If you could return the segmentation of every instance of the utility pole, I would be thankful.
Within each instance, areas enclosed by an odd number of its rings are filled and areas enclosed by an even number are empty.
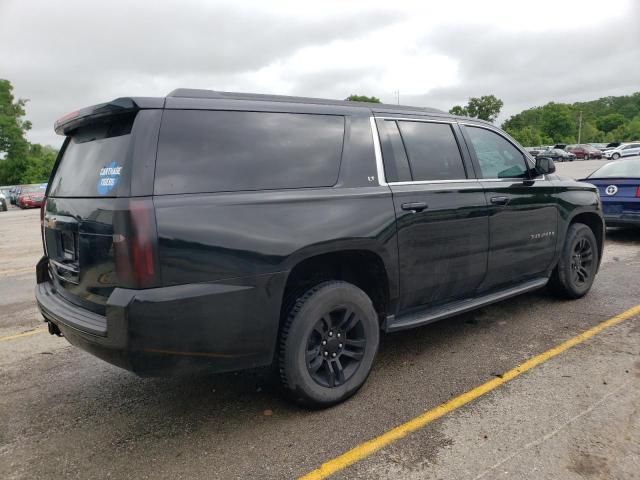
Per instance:
[[[399,90],[395,90],[394,93],[394,97],[395,95],[397,103],[399,106],[400,102],[400,92]]]
[[[581,110],[579,113],[579,120],[578,139],[578,144],[581,144],[581,135],[582,123],[583,113]]]

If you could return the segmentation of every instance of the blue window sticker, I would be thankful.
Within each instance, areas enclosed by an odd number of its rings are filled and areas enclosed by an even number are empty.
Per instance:
[[[106,195],[112,190],[116,187],[120,177],[122,166],[119,165],[114,161],[101,168],[97,185],[97,193],[100,195]]]

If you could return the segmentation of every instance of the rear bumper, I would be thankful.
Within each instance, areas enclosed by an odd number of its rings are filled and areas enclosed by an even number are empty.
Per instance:
[[[604,216],[605,222],[607,227],[626,226],[640,226],[640,213],[635,214],[633,213],[624,213],[620,214],[605,214]]]
[[[108,299],[104,316],[96,314],[69,302],[57,293],[49,275],[47,258],[43,256],[37,267],[36,299],[43,317],[57,326],[70,343],[110,363],[143,375],[167,374],[199,367],[218,372],[257,367],[271,363],[274,353],[279,322],[280,301],[285,275],[279,274],[232,280],[223,283],[192,284],[141,290],[115,288]]]

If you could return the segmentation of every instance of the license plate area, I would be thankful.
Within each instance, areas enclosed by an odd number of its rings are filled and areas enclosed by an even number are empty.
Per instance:
[[[603,204],[603,210],[605,214],[621,214],[622,212],[622,205],[615,205],[617,204],[609,205],[605,204],[604,206]]]

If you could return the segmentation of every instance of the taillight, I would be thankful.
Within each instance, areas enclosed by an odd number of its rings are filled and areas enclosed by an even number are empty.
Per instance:
[[[159,269],[157,263],[157,235],[154,209],[152,199],[132,199],[126,212],[121,213],[126,216],[123,222],[117,222],[122,226],[114,231],[113,242],[115,251],[116,269],[120,285],[132,288],[149,288],[159,285]]]
[[[640,185],[639,185],[636,190],[635,198],[636,196],[636,198],[640,198]]]

